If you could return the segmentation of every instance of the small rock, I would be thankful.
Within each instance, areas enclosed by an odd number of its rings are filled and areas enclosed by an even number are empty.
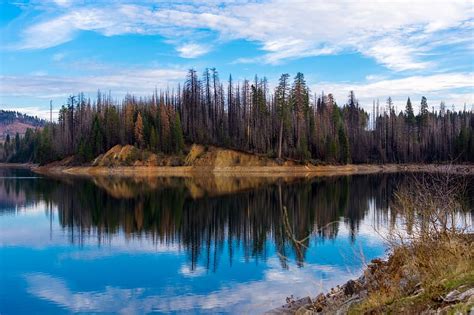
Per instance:
[[[459,301],[463,301],[469,299],[473,296],[474,296],[474,288],[472,288],[468,290],[460,294],[459,293],[458,299]]]
[[[451,303],[449,302],[454,302],[459,299],[458,298],[460,294],[461,293],[457,290],[453,290],[446,295],[443,300],[446,302]]]
[[[360,287],[360,284],[352,280],[349,280],[344,286],[344,294],[348,296],[351,296],[359,291]]]
[[[311,304],[312,302],[310,297],[306,297],[301,299],[300,299],[287,304],[269,311],[265,312],[265,314],[293,314],[301,308]]]
[[[314,300],[315,303],[321,303],[321,304],[326,302],[326,296],[322,293],[320,293]]]

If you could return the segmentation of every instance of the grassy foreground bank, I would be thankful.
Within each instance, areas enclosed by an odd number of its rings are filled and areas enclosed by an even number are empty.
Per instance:
[[[301,314],[468,314],[474,309],[474,239],[472,221],[472,196],[467,195],[467,185],[472,184],[471,180],[446,172],[442,174],[427,174],[416,176],[404,187],[399,187],[394,197],[396,203],[392,213],[397,219],[397,225],[390,227],[384,237],[388,245],[390,254],[387,260],[374,259],[365,269],[361,276],[312,299],[289,300],[287,304],[268,313]]]

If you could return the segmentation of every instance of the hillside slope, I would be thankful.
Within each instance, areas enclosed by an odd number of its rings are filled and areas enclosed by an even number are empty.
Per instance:
[[[46,121],[42,119],[17,112],[13,111],[0,110],[0,143],[4,142],[7,136],[14,137],[17,133],[21,135],[25,134],[26,130],[29,128],[33,129],[38,128],[42,128],[46,123]]]

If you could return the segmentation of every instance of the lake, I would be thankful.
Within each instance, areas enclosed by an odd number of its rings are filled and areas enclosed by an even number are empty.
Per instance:
[[[244,178],[201,176],[194,178],[138,178],[132,179],[105,177],[90,179],[73,177],[51,178],[38,175],[24,169],[0,169],[0,314],[111,313],[139,314],[152,312],[179,313],[258,313],[280,306],[290,294],[297,297],[313,296],[359,275],[366,261],[386,255],[382,231],[394,220],[390,213],[391,196],[395,187],[412,175],[388,174],[317,178]]]

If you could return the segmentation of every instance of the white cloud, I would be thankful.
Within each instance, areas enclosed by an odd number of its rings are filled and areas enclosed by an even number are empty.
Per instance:
[[[267,268],[264,273],[263,279],[239,283],[222,284],[214,288],[212,292],[200,294],[189,291],[189,285],[183,284],[179,281],[175,283],[173,287],[165,286],[157,296],[151,288],[121,288],[107,285],[103,291],[73,291],[64,280],[47,274],[35,273],[25,275],[28,292],[38,298],[61,306],[72,312],[98,312],[136,314],[148,313],[152,311],[167,313],[184,313],[199,310],[212,313],[227,312],[239,314],[260,313],[283,304],[288,295],[293,294],[299,297],[314,296],[322,290],[326,290],[355,276],[360,270],[360,266],[356,267],[351,270],[338,266],[328,265],[308,265],[304,268],[299,268],[291,262],[289,270],[283,270],[277,258],[270,258],[267,262]]]
[[[414,60],[413,56],[421,52],[419,48],[410,47],[399,43],[392,38],[386,38],[371,44],[364,53],[365,54],[374,58],[379,62],[385,65],[389,68],[402,71],[405,70],[419,70],[427,68],[433,64],[429,62],[422,62]]]
[[[118,4],[112,7],[90,6],[78,7],[52,18],[48,15],[45,20],[26,28],[23,34],[23,40],[16,48],[29,49],[52,47],[71,40],[79,30],[95,31],[108,36],[131,33],[144,34],[160,34],[169,38],[194,38],[196,34],[212,31],[214,35],[203,36],[206,41],[213,41],[218,35],[218,41],[242,39],[258,43],[264,52],[262,60],[268,63],[276,63],[286,59],[337,53],[343,51],[355,51],[372,58],[389,68],[398,71],[424,69],[434,64],[425,60],[426,54],[437,45],[444,45],[437,40],[442,32],[454,28],[461,28],[472,31],[473,7],[471,1],[454,0],[449,2],[424,0],[370,1],[345,0],[334,2],[307,0],[292,1],[274,0],[261,2],[237,1],[212,1],[204,4],[190,1],[173,4],[160,3],[154,8],[140,4]],[[208,52],[204,45],[194,43],[178,46],[177,50],[186,58],[196,57]],[[472,51],[472,44],[461,41],[458,45],[468,45]]]
[[[176,69],[167,69],[154,68],[150,69],[125,69],[105,74],[85,76],[78,76],[72,77],[44,75],[40,76],[34,75],[26,75],[12,76],[0,75],[0,94],[2,97],[21,96],[43,98],[47,99],[51,98],[60,97],[64,98],[72,94],[80,92],[95,94],[98,89],[112,92],[114,96],[119,97],[127,93],[131,93],[139,95],[148,95],[152,93],[155,88],[162,88],[173,87],[184,79],[186,74],[186,70]]]
[[[140,96],[148,96],[152,94],[155,88],[161,89],[174,88],[186,77],[186,71],[178,68],[123,69],[119,70],[110,68],[105,65],[92,63],[92,65],[79,63],[77,67],[92,67],[101,70],[100,74],[79,76],[56,76],[41,72],[36,72],[29,75],[0,75],[0,107],[18,111],[46,119],[50,119],[49,110],[49,101],[53,99],[53,119],[57,118],[58,113],[57,109],[64,103],[69,95],[83,92],[86,97],[95,98],[98,90],[111,93],[113,97],[119,99],[128,93]],[[43,107],[37,106],[43,103]]]
[[[53,2],[57,5],[63,7],[67,7],[71,5],[72,3],[72,1],[70,0],[54,0]]]
[[[412,102],[416,103],[418,98],[423,95],[427,97],[430,103],[437,108],[440,101],[445,100],[447,105],[455,104],[457,109],[461,109],[465,102],[469,105],[474,103],[474,92],[473,87],[474,77],[474,73],[447,73],[423,76],[413,76],[397,79],[384,79],[371,81],[364,83],[335,83],[325,82],[313,85],[312,90],[316,92],[323,91],[326,93],[333,93],[339,105],[346,103],[348,92],[353,90],[358,98],[368,111],[372,109],[372,101],[378,98],[383,106],[387,98],[391,96],[397,106],[397,100],[399,105],[398,110],[402,109],[408,97],[412,97]]]
[[[28,107],[19,106],[10,106],[2,105],[6,107],[3,109],[16,111],[18,112],[32,116],[36,116],[43,119],[49,120],[50,118],[50,113],[49,109],[45,109],[46,105],[45,107],[32,106]],[[56,118],[56,112],[53,117]]]
[[[211,49],[207,46],[193,43],[189,43],[177,47],[176,49],[179,53],[180,56],[184,58],[195,58],[203,55],[209,52],[210,50]]]
[[[198,266],[193,269],[188,265],[190,264],[183,264],[179,270],[179,274],[180,274],[184,277],[191,278],[196,277],[200,277],[206,275],[207,270],[203,267],[202,266]]]
[[[46,21],[41,23],[35,24],[23,31],[22,35],[23,39],[20,43],[13,45],[12,48],[20,50],[27,49],[42,49],[56,46],[72,40],[77,30],[73,26],[67,15],[59,18]]]
[[[160,88],[174,87],[186,77],[186,70],[178,69],[161,69],[125,69],[117,71],[108,70],[107,74],[70,77],[48,75],[44,73],[34,75],[12,76],[0,76],[0,98],[23,97],[29,97],[42,99],[46,102],[51,99],[55,100],[55,104],[62,102],[71,94],[82,92],[94,98],[98,89],[111,92],[114,97],[119,98],[127,93],[131,93],[141,96],[151,94],[155,87]],[[411,97],[415,104],[422,96],[426,96],[431,106],[437,107],[441,101],[445,101],[448,106],[455,103],[457,109],[462,109],[465,102],[469,110],[474,102],[474,92],[473,87],[474,73],[449,73],[420,76],[422,75],[393,79],[388,79],[382,76],[370,75],[366,77],[367,82],[344,83],[332,82],[308,83],[314,93],[324,92],[333,94],[340,105],[345,104],[349,90],[354,91],[361,104],[367,110],[371,111],[373,99],[379,99],[382,105],[390,95],[400,110],[404,107],[407,97]],[[30,107],[24,106],[20,108],[12,108],[24,112],[36,114],[44,118],[49,118],[49,112],[38,107]],[[270,84],[276,83],[271,80]]]

